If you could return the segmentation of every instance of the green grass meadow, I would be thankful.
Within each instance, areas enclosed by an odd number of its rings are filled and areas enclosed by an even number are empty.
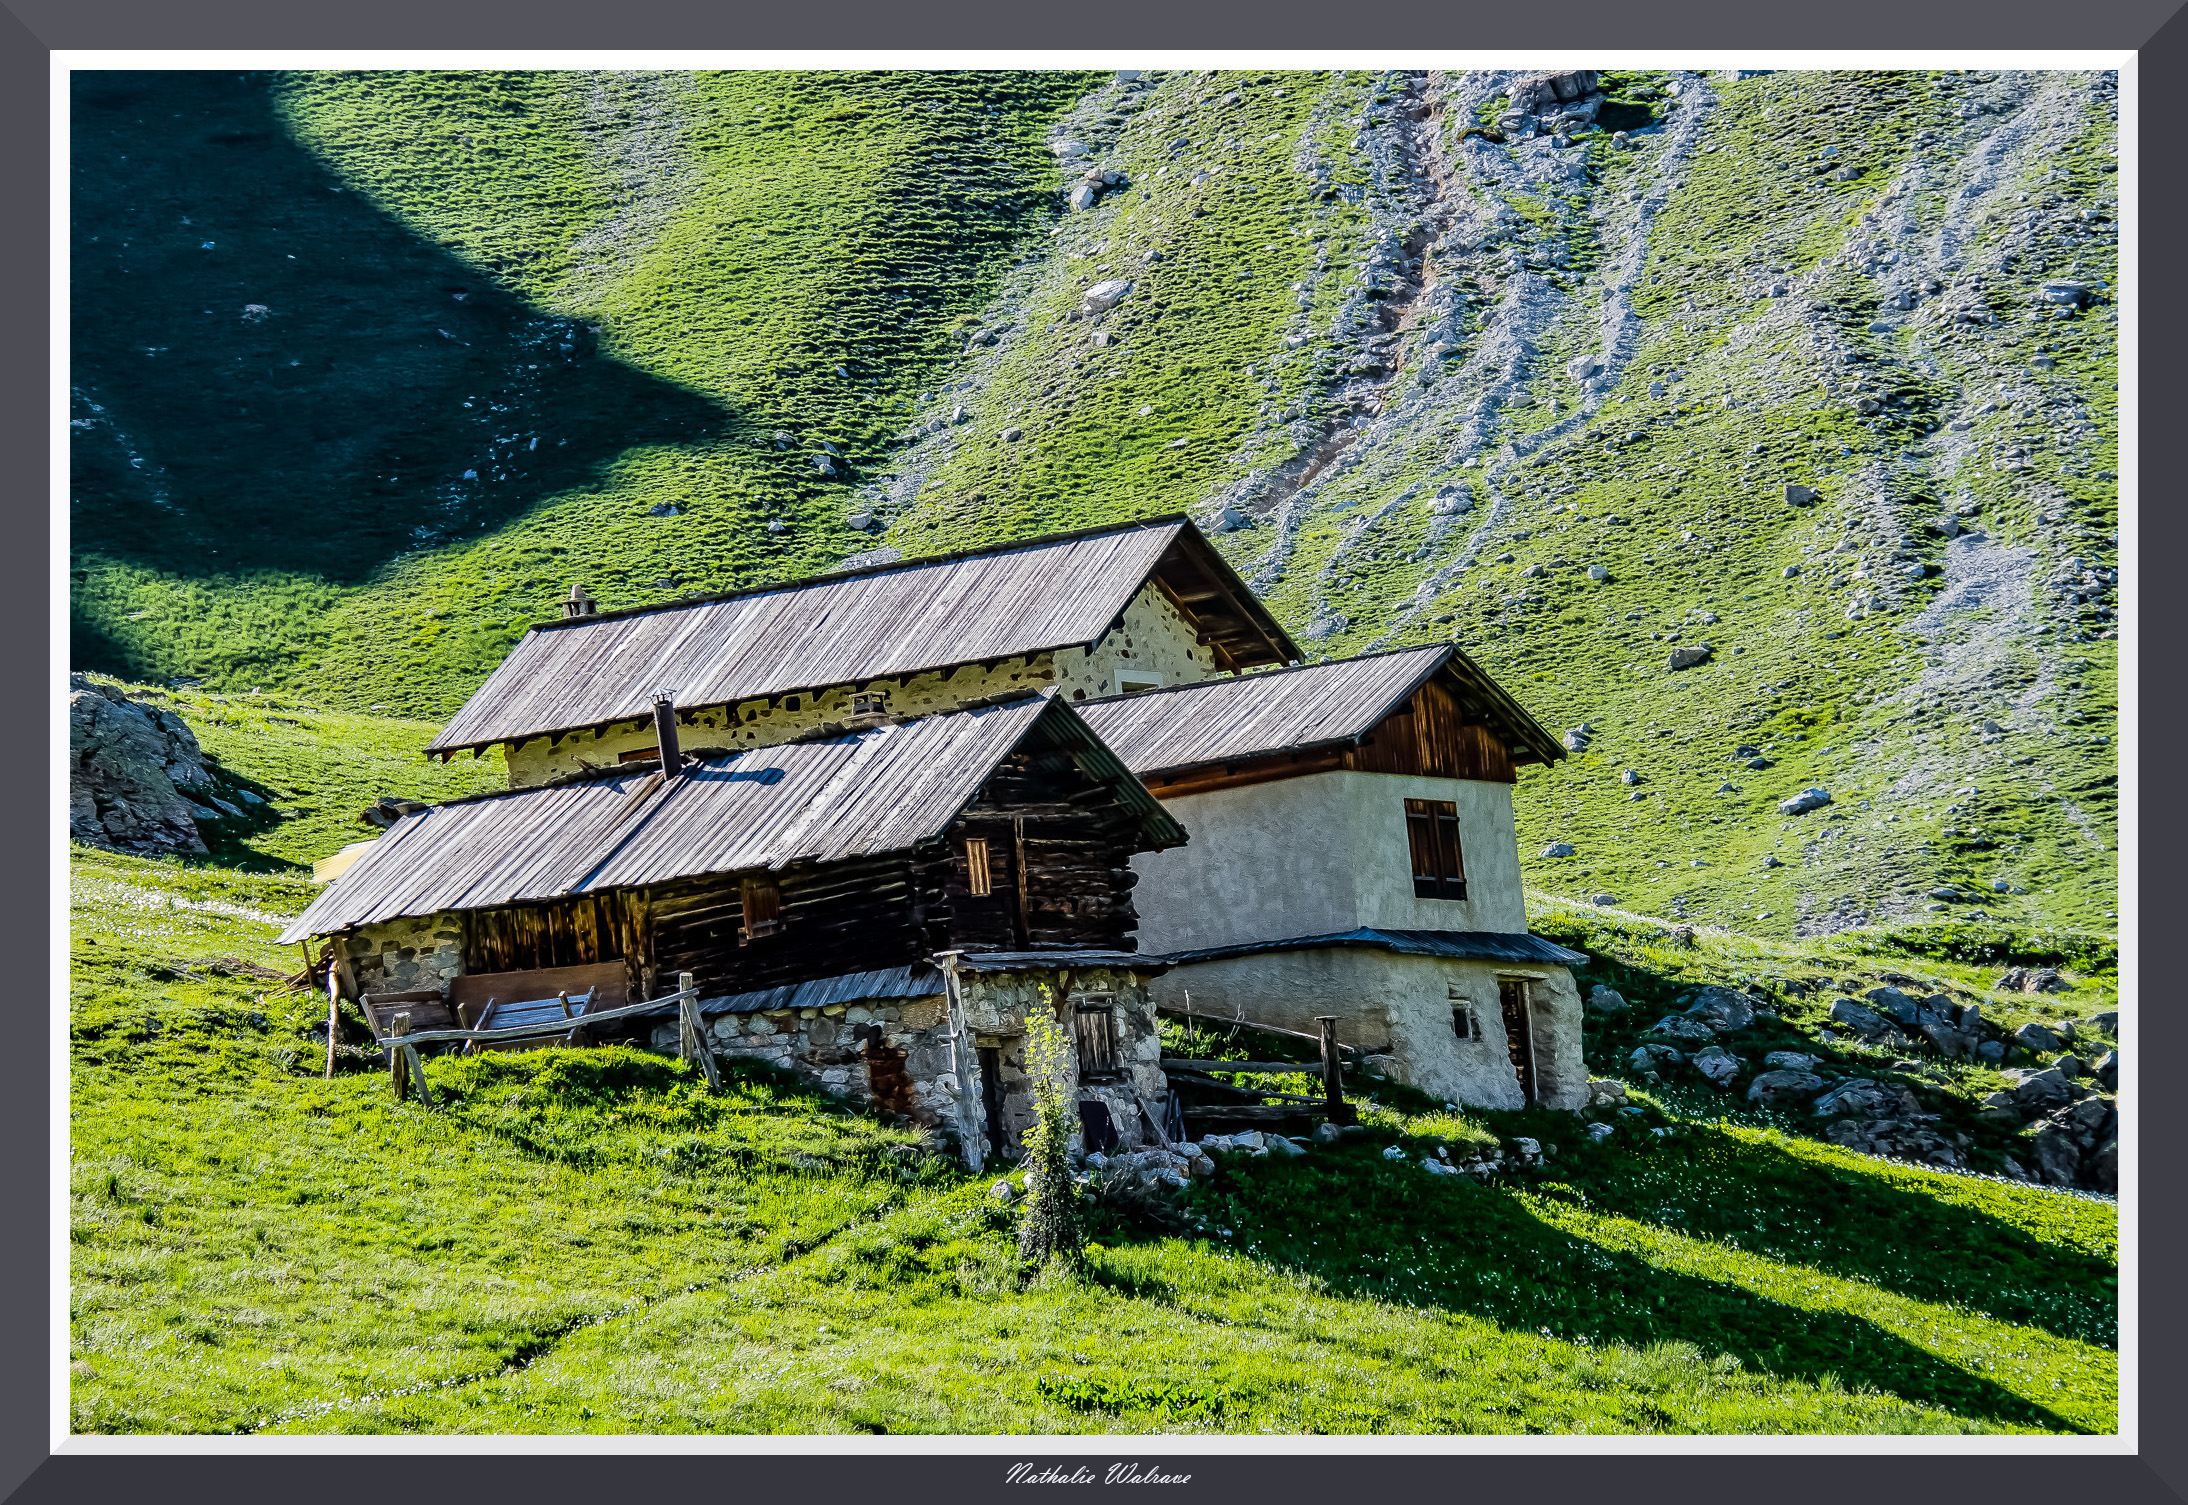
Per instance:
[[[350,1045],[332,1082],[309,1031],[322,1005],[266,976],[294,965],[270,938],[309,893],[297,877],[78,852],[74,855],[70,1064],[71,1428],[92,1432],[1793,1433],[2107,1432],[2117,1427],[2116,1210],[2110,1202],[1867,1159],[1665,1095],[1597,1147],[1569,1114],[1453,1115],[1384,1091],[1363,1141],[1288,1162],[1227,1160],[1184,1209],[1205,1228],[1177,1233],[1097,1210],[1094,1244],[1076,1275],[1021,1269],[1011,1211],[898,1132],[781,1082],[737,1069],[718,1099],[683,1064],[625,1049],[431,1060],[438,1112],[399,1102]],[[1474,1184],[1380,1154],[1524,1132],[1555,1148],[1544,1169]]]

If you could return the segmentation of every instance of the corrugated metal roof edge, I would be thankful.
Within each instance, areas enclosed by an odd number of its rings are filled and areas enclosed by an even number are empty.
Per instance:
[[[1182,950],[1163,954],[1160,959],[1174,966],[1273,952],[1353,946],[1372,947],[1401,953],[1467,959],[1524,961],[1571,966],[1586,965],[1590,957],[1527,933],[1383,930],[1375,928],[1361,928],[1339,933]]]
[[[1059,694],[1052,690],[998,698],[995,702],[933,713],[904,721],[924,721],[994,709],[1009,709],[1031,698],[1046,702],[1005,754],[1016,751],[1030,737],[1044,730],[1054,737],[1054,721],[1060,717],[1068,729],[1076,729],[1077,739],[1057,741],[1085,763],[1089,775],[1108,781],[1127,805],[1140,814],[1142,834],[1157,851],[1185,845],[1189,837],[1174,815],[1116,755]],[[547,790],[631,776],[636,770],[625,765],[572,775],[524,788],[487,791],[450,800],[427,810],[537,795]],[[693,762],[701,766],[767,750],[772,744],[724,751]],[[866,733],[852,729],[835,738],[806,738],[801,741],[853,740]]]
[[[1214,685],[1245,683],[1263,678],[1413,653],[1434,653],[1434,659],[1371,718],[1363,732],[1264,749],[1242,756],[1257,756],[1314,750],[1334,746],[1357,745],[1365,730],[1374,728],[1448,662],[1456,647],[1450,644],[1426,644],[1359,655],[1350,658],[1295,665],[1222,680],[1203,681],[1126,695],[1100,697],[1077,703],[1082,706],[1202,690]],[[1138,777],[1147,780],[1216,762],[1236,761],[1240,754],[1228,754],[1223,757],[1205,759],[1141,771]]]
[[[1434,643],[1382,650],[1348,658],[1293,665],[1219,681],[1204,681],[1141,692],[1136,696],[1112,695],[1079,703],[1085,705],[1110,703],[1125,699],[1188,692],[1210,684],[1239,682],[1430,650],[1440,650],[1441,656],[1383,711],[1385,717],[1438,671],[1451,670],[1461,683],[1484,692],[1513,722],[1518,736],[1548,764],[1565,758],[1568,750],[1484,670],[1453,643]],[[1357,742],[1357,737],[1345,737],[1265,750],[1271,752],[1292,752]],[[1178,772],[1201,764],[1190,763],[1143,771],[1143,779]],[[1212,758],[1204,762],[1229,761]]]
[[[593,623],[703,606],[747,597],[798,590],[854,578],[996,554],[1009,553],[1132,530],[1181,525],[1180,540],[1190,534],[1196,548],[1257,620],[1255,624],[1282,650],[1297,657],[1301,650],[1266,606],[1186,514],[1173,513],[1116,524],[1047,535],[746,588],[736,591],[602,613],[588,617],[535,621],[526,633],[570,628]],[[424,750],[428,756],[486,748],[510,739],[503,737],[444,743],[437,734]],[[599,723],[587,722],[533,729],[520,740],[565,735]],[[773,691],[772,695],[811,694],[840,682],[792,686]],[[1023,656],[1085,646],[1075,640],[1026,649]],[[738,703],[709,701],[677,706],[679,712],[702,710]],[[921,672],[959,665],[934,665]]]
[[[649,614],[721,603],[755,596],[794,591],[837,582],[999,554],[1022,551],[1118,533],[1181,524],[1199,533],[1189,516],[1182,513],[1169,513],[1110,524],[1000,542],[988,545],[827,572],[730,591],[608,611],[581,618],[557,618],[533,622],[531,631],[561,630]]]

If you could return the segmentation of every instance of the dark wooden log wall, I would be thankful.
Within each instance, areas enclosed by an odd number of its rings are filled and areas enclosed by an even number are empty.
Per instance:
[[[468,972],[498,972],[627,960],[632,999],[658,997],[680,972],[692,972],[702,993],[715,996],[914,962],[947,948],[1012,949],[1063,946],[1134,950],[1131,856],[1137,845],[1137,818],[1106,785],[1091,779],[1059,751],[1030,749],[1009,759],[944,837],[915,852],[788,869],[777,874],[782,925],[777,933],[745,942],[741,873],[468,915],[464,963]],[[993,893],[972,896],[962,842],[968,834],[989,839]]]
[[[493,973],[595,964],[620,960],[628,962],[633,999],[645,983],[640,966],[646,951],[644,906],[640,894],[618,891],[541,904],[466,913],[462,963],[467,973]]]
[[[1364,771],[1515,783],[1517,771],[1504,744],[1488,727],[1468,724],[1463,710],[1446,689],[1431,680],[1400,709],[1377,726],[1367,741],[1350,753],[1345,766]]]
[[[1137,818],[1107,786],[1091,779],[1061,754],[1031,752],[1014,755],[993,777],[948,834],[950,861],[942,871],[943,891],[934,905],[947,915],[947,945],[975,949],[1064,946],[1134,950],[1137,917],[1130,893],[1138,878],[1129,865],[1138,844]],[[990,843],[994,893],[988,899],[971,896],[962,845],[966,836],[985,837]],[[1023,874],[1019,852],[1022,821]],[[1024,895],[1022,929],[1019,893]]]
[[[648,907],[653,923],[653,966],[660,977],[690,970],[705,993],[745,992],[811,979],[905,964],[932,954],[913,884],[913,863],[905,854],[818,866],[794,867],[774,875],[781,895],[779,932],[743,943],[742,877],[716,877],[652,891]]]

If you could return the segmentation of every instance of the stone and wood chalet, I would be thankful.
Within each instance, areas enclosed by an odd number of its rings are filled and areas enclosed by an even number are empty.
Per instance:
[[[1405,1079],[1470,1102],[1568,1101],[1581,1083],[1572,955],[1526,935],[1509,801],[1512,767],[1562,750],[1474,666],[1448,646],[1314,666],[1189,520],[1170,516],[631,611],[600,612],[581,591],[521,641],[430,746],[433,757],[503,748],[511,787],[436,807],[407,807],[382,835],[327,865],[330,883],[284,939],[322,938],[335,986],[380,1018],[391,999],[436,999],[467,1029],[499,1004],[568,994],[586,1014],[662,998],[690,973],[710,1049],[773,1062],[828,1090],[937,1129],[974,1165],[1013,1151],[1033,1111],[1022,1050],[1028,1009],[1052,1008],[1077,1042],[1077,1097],[1090,1146],[1159,1138],[1169,1105],[1156,1024],[1157,1002],[1282,1024],[1337,1013],[1347,1040],[1389,1039]],[[636,1037],[671,1049],[679,1027],[667,1003]],[[572,1038],[613,1038],[622,1020]]]
[[[1154,988],[1159,1006],[1312,1031],[1315,1016],[1337,1015],[1342,1042],[1366,1049],[1389,1042],[1391,1074],[1431,1094],[1483,1106],[1581,1107],[1587,1100],[1578,993],[1569,969],[1586,958],[1528,933],[1511,798],[1518,767],[1563,757],[1563,747],[1454,645],[1438,644],[1086,703],[1085,719],[1162,801],[1191,838],[1182,846],[1135,856],[1141,946],[1174,964]]]

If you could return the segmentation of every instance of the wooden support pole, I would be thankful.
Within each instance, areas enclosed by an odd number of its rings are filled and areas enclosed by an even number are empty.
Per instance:
[[[680,1032],[687,1059],[696,1060],[705,1075],[711,1092],[719,1093],[721,1089],[719,1070],[712,1051],[705,1040],[703,1022],[700,1016],[694,974],[682,971],[679,975],[679,1011],[682,1027]]]
[[[329,1080],[333,1079],[339,1023],[339,987],[337,970],[330,964],[327,975],[328,1012],[327,1017],[327,1045],[325,1062],[324,1079]]]
[[[1346,1107],[1342,1096],[1340,1051],[1336,1036],[1338,1020],[1336,1016],[1317,1016],[1316,1021],[1320,1027],[1324,1084],[1327,1111],[1332,1122],[1346,1122]]]
[[[409,1035],[411,1024],[410,1016],[406,1011],[394,1015],[389,1024],[390,1040],[388,1047],[391,1089],[396,1100],[400,1102],[406,1094],[409,1054],[400,1037]]]

